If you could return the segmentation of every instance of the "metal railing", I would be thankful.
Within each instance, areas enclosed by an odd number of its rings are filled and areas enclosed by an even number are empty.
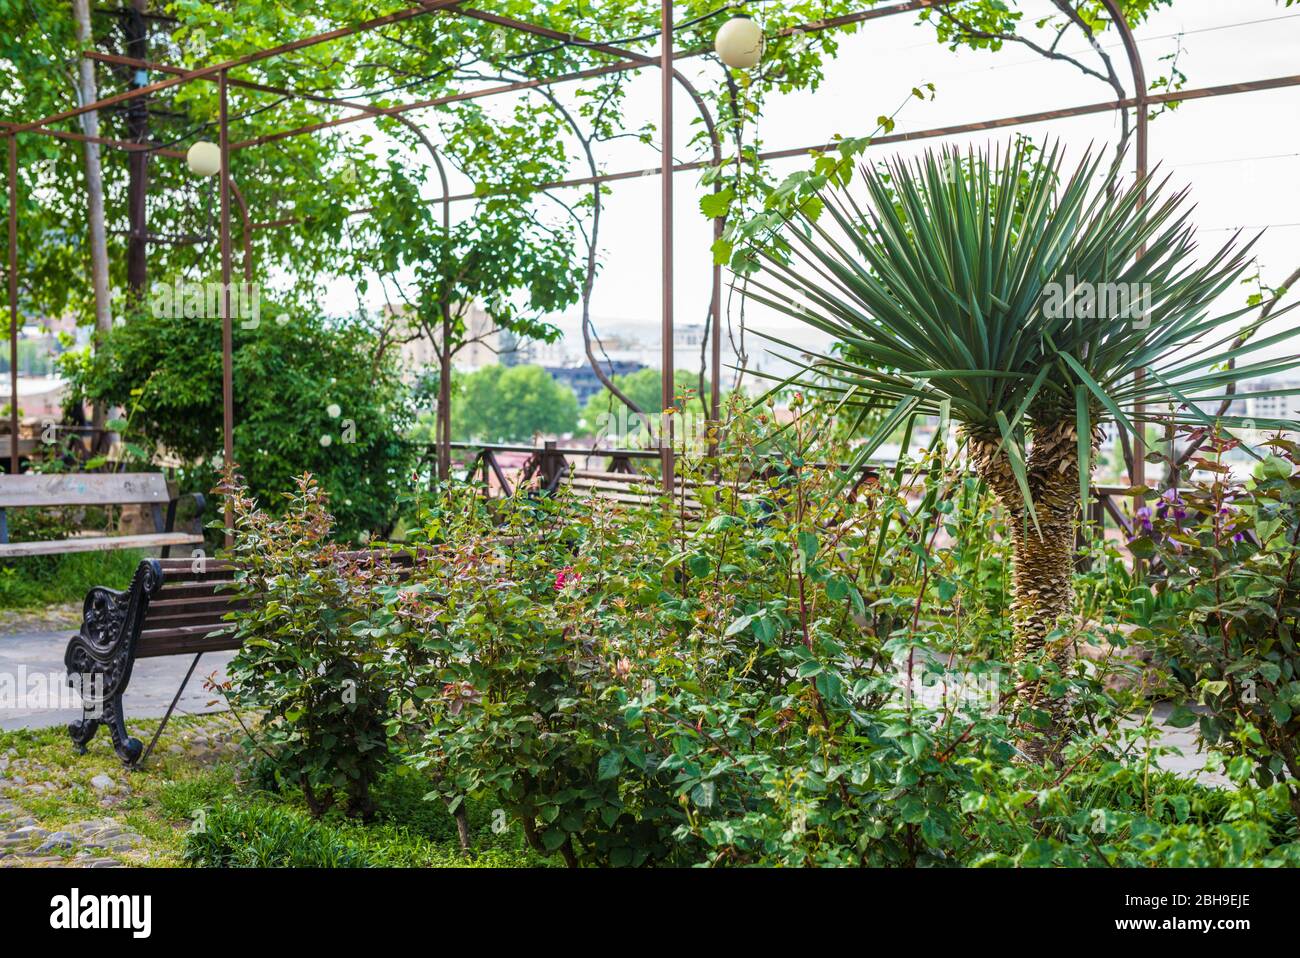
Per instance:
[[[524,444],[451,442],[453,454],[460,453],[459,462],[465,481],[481,481],[486,496],[513,496],[518,489],[532,484],[539,493],[552,494],[578,469],[577,460],[605,459],[605,467],[602,476],[612,481],[624,475],[629,486],[643,483],[654,474],[637,469],[638,460],[658,464],[660,456],[654,449],[561,446],[558,441],[544,441],[541,446]],[[1079,530],[1079,544],[1082,549],[1090,537],[1104,537],[1108,530],[1116,530],[1125,543],[1134,536],[1134,517],[1123,509],[1123,503],[1135,501],[1130,487],[1115,485],[1093,485],[1084,525]],[[864,465],[862,476],[848,493],[853,498],[865,481],[893,467],[894,463],[872,462]],[[436,463],[437,447],[435,443],[421,444],[421,466],[431,467]],[[503,454],[525,454],[523,464],[504,465],[498,457]],[[828,468],[830,463],[811,463],[816,468]],[[1151,572],[1158,573],[1158,565],[1148,567]]]

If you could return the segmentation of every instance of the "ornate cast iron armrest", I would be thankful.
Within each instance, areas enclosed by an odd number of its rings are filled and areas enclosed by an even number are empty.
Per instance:
[[[138,566],[128,590],[118,591],[99,586],[91,589],[86,596],[80,633],[69,641],[65,654],[69,685],[79,690],[83,703],[83,718],[68,724],[69,733],[78,751],[82,752],[101,724],[108,726],[115,750],[124,763],[132,765],[141,753],[143,743],[127,734],[122,706],[122,694],[128,684],[134,662],[136,646],[149,602],[162,586],[163,575],[158,559],[145,559]]]

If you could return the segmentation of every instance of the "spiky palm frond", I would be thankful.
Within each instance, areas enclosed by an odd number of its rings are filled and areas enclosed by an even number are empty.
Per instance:
[[[859,402],[885,400],[899,414],[934,414],[943,402],[971,434],[1007,445],[1012,465],[1025,457],[1026,431],[1075,419],[1084,476],[1093,426],[1106,419],[1134,432],[1139,403],[1147,408],[1142,418],[1202,426],[1206,417],[1198,406],[1216,403],[1232,380],[1276,374],[1300,366],[1296,356],[1264,360],[1228,370],[1227,363],[1296,335],[1295,329],[1231,346],[1245,310],[1211,315],[1212,304],[1246,270],[1251,243],[1239,246],[1236,235],[1198,264],[1187,195],[1149,177],[1123,187],[1100,173],[1101,158],[1087,155],[1063,181],[1061,149],[1054,145],[1035,163],[1023,151],[958,153],[948,149],[861,170],[861,202],[850,188],[830,188],[786,225],[779,250],[761,250],[765,272],[748,280],[748,296],[827,333],[841,349],[796,365],[819,374],[816,388]],[[1300,423],[1255,420],[1256,428],[1300,428]],[[798,354],[803,348],[772,338]]]

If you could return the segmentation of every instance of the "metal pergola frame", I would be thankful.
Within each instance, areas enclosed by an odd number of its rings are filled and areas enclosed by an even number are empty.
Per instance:
[[[661,70],[660,166],[570,179],[541,185],[538,190],[572,187],[654,175],[661,176],[662,318],[662,408],[673,406],[673,178],[672,173],[727,164],[708,106],[674,62],[706,53],[706,49],[673,50],[673,0],[661,0],[660,53],[655,57],[468,7],[469,0],[422,0],[414,7],[193,70],[86,50],[87,58],[169,74],[168,78],[27,123],[0,123],[8,148],[8,294],[10,313],[11,403],[11,475],[18,473],[17,137],[30,134],[98,144],[128,152],[146,151],[171,158],[185,158],[179,150],[49,128],[52,124],[196,80],[216,83],[219,91],[220,203],[220,245],[222,286],[223,431],[225,462],[233,464],[233,335],[230,302],[231,271],[230,202],[233,194],[244,211],[246,277],[251,275],[249,235],[252,231],[297,223],[296,217],[252,224],[228,169],[231,152],[376,117],[393,117],[413,129],[434,158],[442,183],[443,223],[448,224],[449,203],[473,198],[473,194],[450,195],[438,150],[403,114],[414,110],[654,66]],[[512,30],[569,42],[618,58],[617,63],[385,107],[379,107],[230,78],[229,70],[438,11],[463,16]],[[1136,110],[1135,172],[1140,180],[1148,171],[1148,106],[1300,85],[1300,74],[1154,95],[1149,93],[1136,40],[1115,0],[1102,0],[1121,38],[1132,75],[1133,97],[872,138],[872,146],[990,130],[1102,112]],[[230,142],[227,89],[232,86],[305,99],[352,110],[353,114],[243,141]],[[679,83],[695,102],[711,140],[711,159],[677,164],[672,163],[673,82]],[[783,30],[779,35],[814,32],[947,4],[956,0],[902,0],[893,4]],[[711,414],[718,419],[720,387],[721,268],[713,264],[711,307]],[[448,318],[444,308],[440,417],[448,414]],[[671,425],[660,449],[664,490],[672,492],[674,472]],[[1144,443],[1140,435],[1134,439],[1132,484],[1144,483]],[[792,158],[834,143],[763,152],[759,159]],[[450,455],[450,433],[444,431],[439,458]],[[229,537],[230,507],[226,504],[225,523]],[[715,237],[721,233],[722,220],[714,220]]]

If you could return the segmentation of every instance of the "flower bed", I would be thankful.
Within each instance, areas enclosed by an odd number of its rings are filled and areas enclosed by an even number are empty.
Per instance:
[[[332,544],[327,503],[310,478],[302,480],[284,515],[271,516],[236,494],[238,587],[250,606],[234,616],[245,643],[222,690],[237,711],[261,714],[245,742],[265,784],[301,798],[313,815],[375,821],[380,782],[409,774],[438,815],[458,817],[470,849],[475,816],[487,809],[493,835],[513,835],[538,855],[571,865],[1223,865],[1300,863],[1293,786],[1277,727],[1296,687],[1289,640],[1240,615],[1224,623],[1244,664],[1189,658],[1178,623],[1205,610],[1137,579],[1112,545],[1101,545],[1093,571],[1079,576],[1077,624],[1059,622],[1041,656],[1010,660],[1008,536],[985,488],[946,461],[938,443],[913,471],[882,476],[848,496],[837,473],[811,464],[828,459],[823,430],[802,419],[777,439],[763,419],[735,421],[726,461],[683,459],[684,478],[701,507],[626,508],[572,498],[483,501],[473,489],[450,486],[417,505],[411,575]],[[1219,588],[1241,590],[1248,607],[1271,588],[1283,615],[1294,615],[1294,457],[1278,456],[1233,500],[1273,532],[1260,550],[1220,555]],[[1181,693],[1179,684],[1210,706],[1199,723],[1235,787],[1222,792],[1155,769],[1162,748],[1144,696]],[[1101,641],[1122,650],[1132,634],[1156,645],[1161,687],[1109,682],[1130,659],[1073,654]],[[1247,665],[1271,683],[1265,714],[1204,694]],[[275,828],[319,845],[312,827],[268,814]],[[261,855],[227,844],[206,854],[215,862]],[[1214,528],[1177,533],[1220,551]],[[354,853],[325,844],[319,853],[352,862]],[[1173,550],[1173,533],[1145,546]],[[236,819],[225,832],[254,831]]]

